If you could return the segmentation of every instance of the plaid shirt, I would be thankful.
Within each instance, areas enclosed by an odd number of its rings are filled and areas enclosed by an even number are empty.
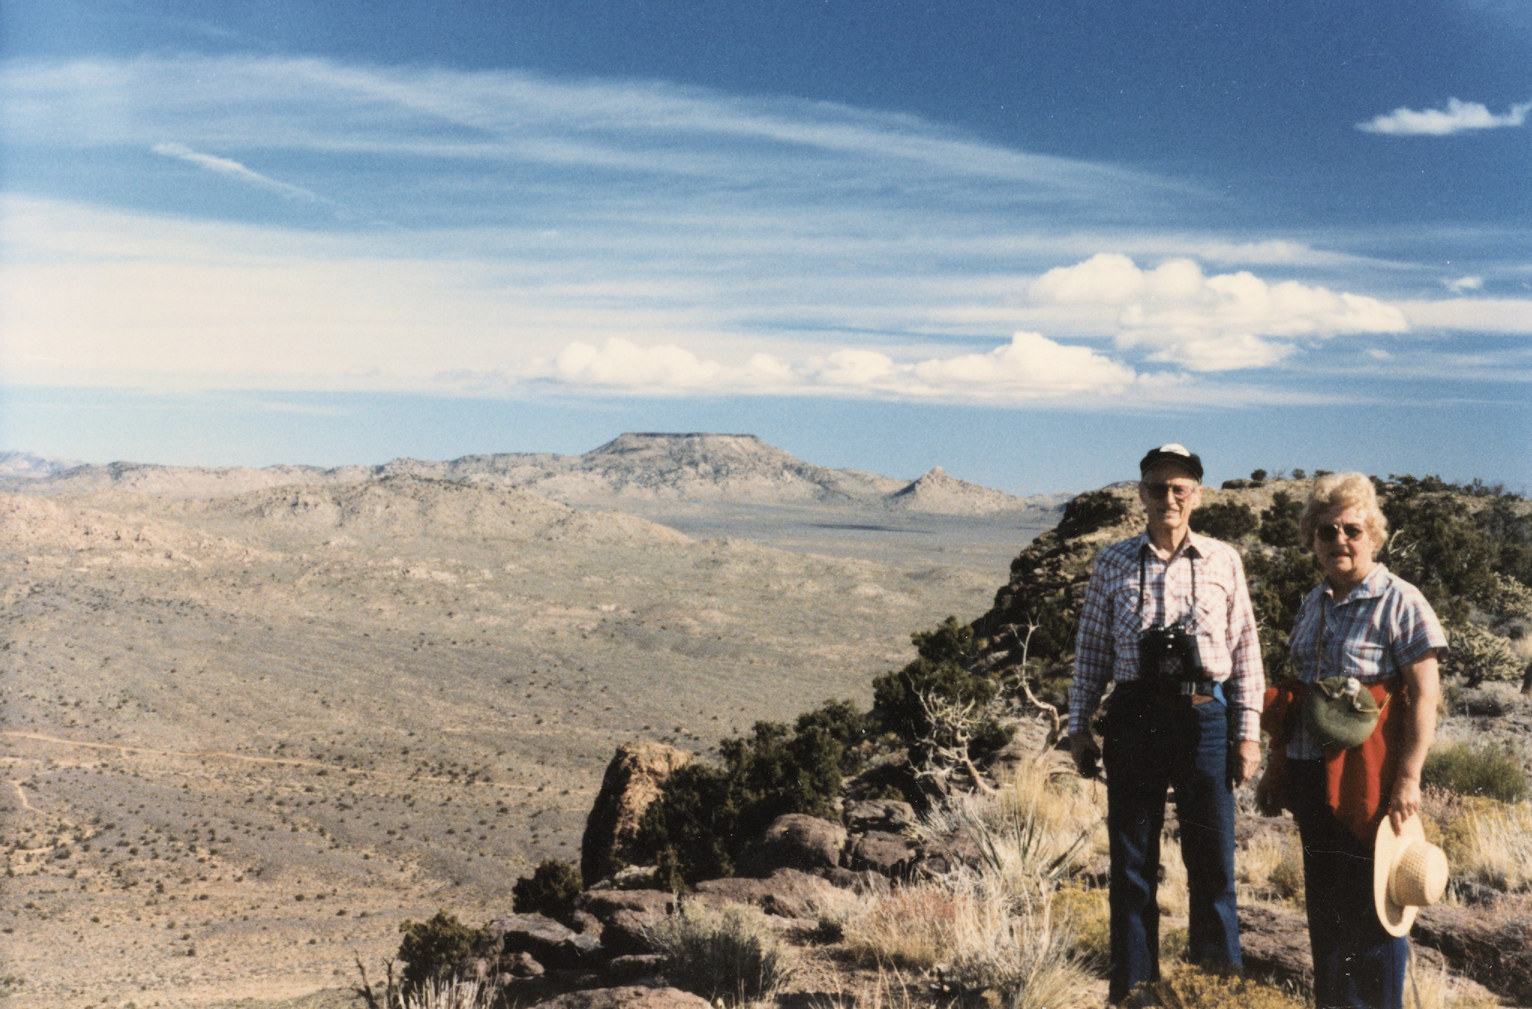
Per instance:
[[[1443,657],[1448,649],[1445,634],[1430,604],[1415,586],[1399,578],[1377,563],[1358,587],[1338,601],[1328,582],[1323,582],[1306,596],[1297,615],[1289,642],[1296,675],[1307,683],[1337,675],[1350,675],[1367,684],[1397,678],[1405,667],[1433,652]],[[1290,759],[1323,760],[1323,750],[1305,729],[1302,718],[1296,719],[1285,751]]]
[[[1195,631],[1201,659],[1210,679],[1225,684],[1226,701],[1239,710],[1239,739],[1259,739],[1259,714],[1265,685],[1256,623],[1239,553],[1227,544],[1190,531],[1170,560],[1162,560],[1150,545],[1147,533],[1109,545],[1098,554],[1085,596],[1076,643],[1075,672],[1069,691],[1070,733],[1084,732],[1109,683],[1139,680],[1138,640],[1141,631],[1157,623],[1166,626],[1179,622]],[[1141,597],[1139,571],[1144,571]]]

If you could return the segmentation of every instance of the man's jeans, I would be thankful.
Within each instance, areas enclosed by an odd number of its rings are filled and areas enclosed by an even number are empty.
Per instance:
[[[1159,979],[1159,953],[1157,889],[1161,838],[1168,787],[1174,786],[1183,858],[1187,869],[1189,897],[1188,960],[1208,967],[1238,969],[1241,962],[1234,878],[1234,803],[1228,771],[1228,732],[1224,702],[1212,698],[1200,704],[1161,705],[1151,691],[1134,684],[1119,684],[1105,719],[1103,757],[1107,778],[1110,855],[1110,1001],[1121,1002],[1138,983]]]
[[[1290,766],[1290,791],[1303,847],[1306,905],[1314,967],[1315,1004],[1320,1009],[1401,1009],[1403,999],[1408,951],[1408,939],[1390,935],[1378,921],[1373,895],[1374,845],[1356,837],[1336,819],[1327,802],[1325,768],[1322,761],[1292,760]]]

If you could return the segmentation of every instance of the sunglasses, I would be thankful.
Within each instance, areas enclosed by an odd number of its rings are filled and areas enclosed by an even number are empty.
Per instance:
[[[1151,498],[1157,500],[1162,498],[1168,493],[1172,494],[1177,501],[1185,501],[1197,488],[1196,484],[1174,484],[1162,482],[1143,483],[1144,489]]]
[[[1348,540],[1357,540],[1365,534],[1365,527],[1359,524],[1347,523],[1343,524],[1329,524],[1317,526],[1315,533],[1322,542],[1329,543],[1335,542],[1343,531]]]

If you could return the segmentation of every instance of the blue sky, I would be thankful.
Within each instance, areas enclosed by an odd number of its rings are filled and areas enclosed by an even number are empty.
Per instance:
[[[503,451],[582,452],[625,430],[750,431],[810,461],[912,477],[937,464],[964,478],[1018,492],[1082,489],[1125,476],[1150,444],[1182,440],[1206,456],[1210,480],[1293,467],[1424,473],[1532,486],[1532,7],[1517,0],[1196,3],[542,2],[207,2],[14,0],[0,8],[3,183],[0,187],[0,447],[74,458],[198,464],[345,463]]]

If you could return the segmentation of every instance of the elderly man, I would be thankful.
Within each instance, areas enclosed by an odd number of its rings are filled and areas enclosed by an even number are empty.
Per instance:
[[[1150,450],[1140,463],[1139,496],[1147,512],[1147,532],[1104,548],[1097,557],[1082,609],[1070,695],[1070,750],[1081,775],[1096,776],[1100,759],[1106,770],[1110,856],[1110,1001],[1120,1004],[1138,984],[1159,978],[1157,880],[1167,789],[1174,788],[1189,895],[1188,959],[1209,967],[1237,970],[1241,964],[1233,861],[1233,787],[1253,778],[1260,764],[1259,719],[1264,683],[1256,625],[1239,553],[1225,543],[1190,531],[1189,519],[1201,502],[1202,460],[1180,444],[1169,444]],[[1113,687],[1102,722],[1104,751],[1091,731],[1091,719],[1109,683]],[[1237,751],[1230,754],[1230,735],[1238,738]]]

